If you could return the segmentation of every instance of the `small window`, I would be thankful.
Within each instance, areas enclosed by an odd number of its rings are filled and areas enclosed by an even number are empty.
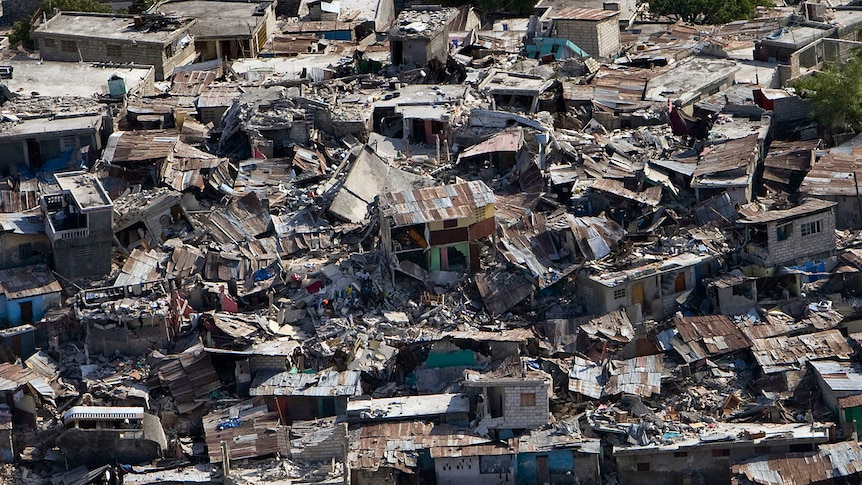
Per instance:
[[[75,53],[78,51],[77,46],[75,41],[67,40],[62,40],[61,43],[61,50],[64,52],[68,52]]]
[[[520,393],[520,405],[523,407],[536,407],[536,393]]]
[[[640,472],[645,472],[650,471],[650,463],[648,462],[639,462],[641,463],[637,463],[637,471]]]
[[[118,44],[106,44],[106,56],[111,57],[122,57],[122,46]]]
[[[678,457],[679,458],[688,456],[688,453],[684,451],[676,451],[678,452],[674,452],[674,457]]]
[[[42,39],[39,44],[43,47],[48,48],[53,48],[55,47],[55,43],[54,39],[53,39],[47,38],[49,39]]]
[[[454,228],[458,226],[458,224],[457,219],[450,219],[448,220],[444,220],[443,223],[443,227],[446,228]]]
[[[627,291],[625,287],[621,288],[618,288],[613,291],[613,299],[616,300],[625,298],[627,295]]]
[[[794,453],[809,452],[813,450],[812,444],[808,443],[803,443],[801,444],[791,444],[789,447],[789,452]]]
[[[802,236],[806,236],[819,233],[821,232],[821,220],[811,222],[807,223],[800,224],[800,232]]]
[[[771,453],[771,447],[769,446],[759,446],[754,448],[755,455],[756,454],[766,454]]]
[[[76,148],[76,135],[65,135],[60,138],[60,146],[62,151],[67,151]]]
[[[730,450],[728,449],[716,449],[712,450],[712,456],[715,457],[725,457],[730,455]]]
[[[792,234],[792,229],[793,227],[791,222],[786,224],[782,225],[776,227],[777,237],[777,241],[782,241],[786,240],[790,238]]]
[[[164,51],[165,58],[169,58],[173,57],[174,53],[172,44],[168,44],[170,45],[165,46]]]

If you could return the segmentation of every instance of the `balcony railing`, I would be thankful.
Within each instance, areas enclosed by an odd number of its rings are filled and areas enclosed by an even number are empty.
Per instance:
[[[51,241],[63,240],[81,238],[85,238],[89,236],[89,227],[82,227],[59,231],[55,230],[52,219],[49,215],[46,219],[46,233]]]

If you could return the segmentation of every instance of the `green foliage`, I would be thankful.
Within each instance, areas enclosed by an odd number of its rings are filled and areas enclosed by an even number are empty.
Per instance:
[[[665,16],[675,20],[680,20],[688,22],[706,24],[722,24],[738,20],[753,18],[758,6],[774,6],[767,0],[648,0],[641,3],[649,3],[649,11],[654,15]]]
[[[21,42],[24,47],[28,49],[33,49],[33,43],[30,37],[31,26],[27,21],[19,20],[14,23],[9,38],[10,44],[14,44]]]
[[[827,63],[821,71],[797,80],[791,84],[804,97],[811,99],[814,104],[813,109],[813,117],[824,129],[829,136],[849,130],[855,132],[862,132],[862,52],[857,50],[844,64]]]
[[[97,0],[41,0],[40,7],[47,12],[52,12],[55,8],[64,11],[89,12],[95,12],[110,13],[112,9],[110,4],[102,3]]]

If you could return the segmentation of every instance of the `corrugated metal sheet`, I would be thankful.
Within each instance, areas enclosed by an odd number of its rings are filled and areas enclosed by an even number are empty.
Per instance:
[[[860,197],[858,181],[862,180],[862,147],[837,147],[830,150],[827,155],[818,160],[805,177],[800,188],[801,192],[809,195],[822,196],[843,196]]]
[[[662,355],[649,355],[621,361],[612,361],[609,371],[610,376],[604,390],[604,396],[610,396],[621,394],[631,394],[646,397],[661,393],[661,375],[664,367]]]
[[[604,178],[599,178],[594,181],[591,187],[593,189],[654,207],[660,203],[662,192],[662,186],[652,186],[641,192],[634,192],[624,187],[621,181]]]
[[[30,384],[40,395],[46,398],[54,399],[56,394],[47,381],[34,371],[15,364],[3,363],[0,366],[0,391],[15,391],[22,386]]]
[[[599,400],[602,396],[603,384],[604,380],[603,373],[603,367],[599,364],[574,355],[569,375],[569,379],[568,390]]]
[[[845,337],[837,330],[828,330],[821,332],[791,337],[783,336],[753,340],[752,352],[755,358],[765,373],[773,373],[793,369],[799,369],[804,362],[815,360],[830,359],[849,360],[853,352]]]
[[[266,405],[253,407],[250,400],[237,406],[239,410],[235,411],[238,427],[231,427],[221,430],[216,429],[220,424],[230,421],[232,413],[230,409],[211,413],[203,418],[203,423],[210,462],[219,464],[222,460],[221,451],[221,441],[226,442],[231,460],[236,460],[273,455],[279,451],[279,434],[288,435],[288,429],[280,425],[277,412],[268,412]]]
[[[753,134],[746,137],[726,141],[706,147],[701,153],[699,161],[693,175],[695,178],[706,175],[712,175],[724,172],[745,171],[749,167],[753,165],[758,147],[758,134]]]
[[[561,10],[553,15],[553,19],[594,21],[600,21],[619,14],[619,12],[615,10],[609,10],[581,7],[570,7]]]
[[[168,357],[168,361],[160,366],[157,371],[158,378],[162,385],[168,389],[177,403],[191,403],[201,400],[209,400],[209,393],[221,387],[221,383],[214,369],[209,354],[204,351],[204,346],[198,343],[180,354]]]
[[[51,271],[45,265],[34,265],[2,270],[0,270],[0,293],[5,294],[8,301],[23,298],[60,292],[62,288],[60,284],[55,278]]]
[[[213,70],[208,71],[183,71],[174,75],[172,80],[171,93],[175,94],[197,96],[201,94],[216,78],[218,73]]]
[[[679,334],[679,338],[691,352],[680,352],[684,359],[689,362],[710,356],[720,355],[751,347],[751,341],[735,324],[731,319],[723,315],[709,315],[711,316],[674,317],[673,322]]]
[[[385,193],[381,195],[381,206],[386,215],[392,217],[397,226],[402,226],[439,221],[470,218],[474,218],[478,210],[495,203],[496,199],[492,190],[483,181],[471,181],[457,184],[416,189],[397,193]]]
[[[511,152],[517,152],[523,145],[523,130],[519,127],[515,129],[508,130],[495,134],[488,139],[472,146],[463,151],[459,156],[460,159],[483,155],[490,153]]]
[[[808,453],[792,454],[779,457],[757,459],[733,466],[732,471],[734,475],[742,475],[752,483],[766,485],[807,485],[813,483],[832,483],[833,479],[857,474],[862,472],[862,450],[857,442],[848,441],[832,444],[821,444],[817,452]]]
[[[836,205],[836,202],[812,198],[806,198],[803,202],[793,208],[767,210],[756,212],[740,210],[741,218],[737,221],[742,224],[760,224],[794,218],[815,213],[826,210]]]
[[[162,160],[171,156],[179,138],[176,130],[147,130],[145,131],[138,131],[116,132],[111,135],[105,150],[104,159],[106,163],[119,164],[144,161]]]

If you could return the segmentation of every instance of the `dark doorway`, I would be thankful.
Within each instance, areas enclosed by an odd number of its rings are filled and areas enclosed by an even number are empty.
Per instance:
[[[550,478],[548,464],[548,456],[539,456],[536,458],[537,470],[537,476],[539,484],[543,484],[550,483]]]
[[[29,163],[29,168],[34,169],[41,168],[43,162],[42,161],[41,150],[40,145],[38,141],[34,139],[28,139],[26,143],[27,143],[27,147]]]
[[[34,322],[33,307],[32,302],[28,301],[26,302],[20,302],[19,305],[21,313],[21,321],[26,324]]]

